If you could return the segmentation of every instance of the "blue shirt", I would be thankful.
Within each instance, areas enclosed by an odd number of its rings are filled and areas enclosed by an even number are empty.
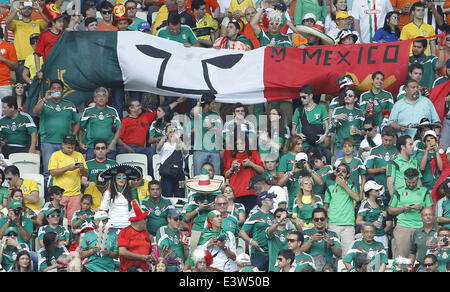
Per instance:
[[[426,97],[420,96],[413,104],[407,101],[406,97],[402,99],[397,101],[394,105],[390,114],[388,124],[395,122],[400,125],[407,125],[411,123],[419,123],[422,118],[427,118],[433,123],[441,121],[438,115],[432,102]],[[407,128],[406,132],[399,132],[400,136],[404,135],[408,135],[413,137],[418,129],[412,128]]]
[[[390,33],[385,30],[383,29],[385,28],[381,28],[377,30],[373,38],[374,43],[375,42],[380,42],[378,41],[383,40],[386,42],[393,42],[398,41],[398,38],[396,34],[394,33]]]

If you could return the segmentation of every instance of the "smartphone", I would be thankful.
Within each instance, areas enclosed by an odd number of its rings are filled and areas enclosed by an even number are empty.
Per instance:
[[[26,7],[32,7],[33,6],[33,2],[29,1],[27,1],[23,3],[23,6]]]
[[[51,95],[53,97],[60,97],[61,95],[62,94],[58,91],[54,92],[52,92]]]

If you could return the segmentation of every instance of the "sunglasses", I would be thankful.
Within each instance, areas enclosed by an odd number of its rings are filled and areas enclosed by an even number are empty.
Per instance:
[[[356,95],[352,94],[346,94],[346,96],[350,97],[354,97]]]
[[[221,203],[215,203],[215,205],[223,206],[228,205],[228,202],[225,202]]]
[[[394,20],[398,20],[399,18],[396,16],[392,16],[393,21]]]
[[[180,217],[171,218],[175,221],[182,221],[182,218]]]
[[[312,184],[312,181],[304,181],[303,184]]]
[[[127,176],[122,176],[118,175],[117,178],[118,179],[127,179]]]
[[[292,239],[287,239],[289,243],[290,242],[296,242],[298,240]]]
[[[373,129],[373,127],[369,128],[363,128],[364,131],[372,131]]]
[[[325,221],[326,218],[324,217],[321,217],[317,218],[313,218],[314,223],[315,222],[317,222],[321,221],[321,222]]]
[[[434,263],[424,263],[423,265],[426,267],[430,267],[434,265]]]
[[[51,218],[54,218],[59,217],[59,214],[55,213],[48,216]]]
[[[450,38],[447,38],[446,41],[450,41]]]
[[[112,14],[112,10],[108,10],[106,11],[101,11],[101,14]]]
[[[6,235],[9,237],[15,237],[19,236],[15,233],[11,232]]]
[[[137,8],[135,7],[126,7],[127,10],[134,10]]]
[[[301,99],[305,99],[309,96],[304,95],[300,95],[300,96]]]
[[[13,179],[14,178],[4,178],[9,181]]]
[[[106,150],[106,147],[104,146],[102,147],[95,147],[95,150]]]
[[[278,260],[276,261],[283,261],[284,259],[280,257],[276,259]]]
[[[347,170],[342,168],[340,168],[336,170],[339,174],[339,172],[347,173]]]

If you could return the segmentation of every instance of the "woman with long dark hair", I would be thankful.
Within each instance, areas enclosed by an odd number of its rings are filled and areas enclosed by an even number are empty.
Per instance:
[[[151,147],[156,146],[161,139],[165,136],[165,131],[167,126],[171,121],[173,117],[173,113],[172,108],[171,110],[169,106],[166,106],[162,105],[157,108],[155,121],[153,121],[149,129],[149,135],[148,142]]]
[[[269,113],[267,123],[267,130],[262,131],[259,133],[258,150],[259,153],[262,158],[269,153],[273,153],[280,154],[284,145],[285,141],[288,137],[287,136],[287,131],[285,119],[283,114],[280,109],[276,108],[272,108]]]
[[[25,106],[26,100],[26,92],[25,88],[26,84],[24,84],[16,82],[12,85],[14,89],[13,88],[13,92],[12,96],[17,100],[18,111],[23,111]]]
[[[24,251],[21,251],[17,254],[16,259],[10,272],[33,272],[33,264],[30,253],[28,251],[22,250]]]
[[[398,41],[400,36],[401,30],[399,27],[399,16],[398,12],[392,11],[386,15],[383,27],[379,29],[378,29],[373,38],[373,42],[393,42]]]
[[[56,271],[58,265],[57,261],[60,255],[69,254],[66,248],[60,244],[58,236],[55,232],[46,232],[43,238],[44,247],[41,248],[38,253],[38,261],[39,265],[38,272],[45,272]]]

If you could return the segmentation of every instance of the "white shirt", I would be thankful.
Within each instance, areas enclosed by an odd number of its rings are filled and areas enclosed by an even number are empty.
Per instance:
[[[213,262],[210,267],[216,268],[224,272],[237,272],[237,266],[235,262],[227,256],[224,250],[219,248],[215,245],[207,249],[208,242],[201,246],[206,249],[210,252],[213,257]],[[229,231],[227,231],[228,238],[225,245],[229,250],[236,254],[236,241],[234,235]]]
[[[374,141],[376,145],[375,147],[381,145],[382,143],[382,139],[381,134],[377,133],[373,140]],[[362,152],[361,157],[361,158],[363,161],[364,165],[365,165],[370,153],[370,149],[369,151],[366,151]],[[367,136],[365,136],[364,140],[361,142],[360,147],[361,148],[371,147],[368,142],[367,140]]]
[[[118,194],[115,200],[111,202],[111,194],[109,189],[104,192],[103,197],[100,208],[102,210],[108,211],[108,214],[110,218],[109,221],[111,223],[111,227],[116,228],[124,228],[130,225],[129,219],[130,217],[129,204],[128,200],[124,197],[122,193],[118,192]]]
[[[273,209],[270,210],[273,214],[275,211],[278,207],[279,203],[284,202],[288,203],[288,196],[285,190],[279,186],[273,186],[266,192],[270,193],[274,193],[278,196],[277,197],[273,199],[274,205]]]
[[[354,0],[353,5],[351,10],[352,12],[351,14],[354,18],[359,20],[360,27],[360,31],[361,43],[371,43],[370,36],[372,33],[372,39],[378,29],[383,27],[385,19],[387,13],[393,10],[390,0]],[[372,25],[369,23],[372,22]]]

